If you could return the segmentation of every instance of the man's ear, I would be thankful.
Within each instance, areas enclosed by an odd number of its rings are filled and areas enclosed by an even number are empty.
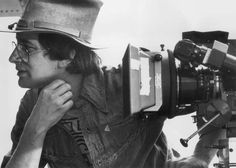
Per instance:
[[[74,51],[73,49],[70,53],[69,58],[67,59],[62,60],[58,60],[58,67],[61,68],[66,68],[71,62],[74,58],[76,53],[75,49]]]

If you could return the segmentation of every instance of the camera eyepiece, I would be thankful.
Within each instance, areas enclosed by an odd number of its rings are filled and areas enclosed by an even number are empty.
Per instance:
[[[203,46],[199,46],[195,44],[195,43],[188,39],[186,39],[179,41],[176,45],[174,51],[174,56],[182,62],[186,63],[190,63],[195,67],[202,63],[202,62],[207,51],[207,48]]]

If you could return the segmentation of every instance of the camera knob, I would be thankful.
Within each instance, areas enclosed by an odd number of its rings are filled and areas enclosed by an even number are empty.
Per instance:
[[[181,137],[180,142],[184,147],[188,147],[188,141],[190,140],[186,139],[182,139]]]

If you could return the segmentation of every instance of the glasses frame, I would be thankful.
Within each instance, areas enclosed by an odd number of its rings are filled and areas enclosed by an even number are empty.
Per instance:
[[[12,41],[12,45],[14,46],[14,51],[16,50],[19,57],[22,61],[27,62],[29,61],[29,57],[38,53],[43,52],[48,52],[48,49],[35,49],[34,51],[30,51],[22,44],[18,43],[14,41]]]

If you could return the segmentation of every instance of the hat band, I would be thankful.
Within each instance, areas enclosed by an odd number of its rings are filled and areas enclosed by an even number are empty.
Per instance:
[[[37,29],[44,29],[45,31],[50,30],[62,32],[64,34],[70,34],[78,38],[80,38],[82,37],[82,33],[81,31],[70,28],[69,28],[65,26],[60,25],[47,22],[38,21],[34,21],[28,22],[26,20],[20,19],[17,24],[16,30],[26,29],[34,31],[32,30],[40,31]],[[84,34],[83,38],[85,36]]]

